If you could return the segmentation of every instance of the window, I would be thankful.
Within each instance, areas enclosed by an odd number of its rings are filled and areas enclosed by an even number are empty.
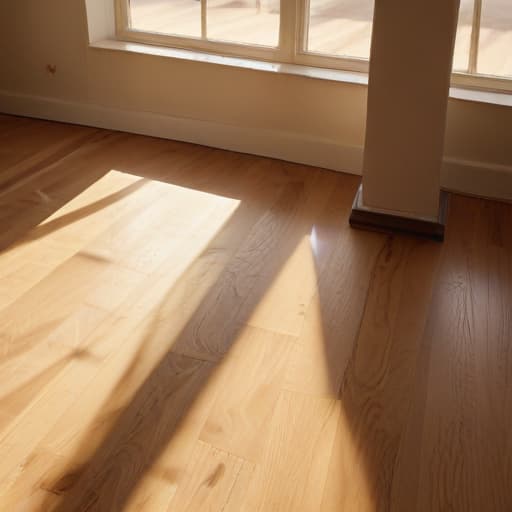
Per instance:
[[[117,0],[118,39],[215,52],[224,54],[364,72],[368,70],[374,0]],[[453,82],[460,85],[512,91],[512,8],[509,0],[461,0],[455,52]]]
[[[455,52],[454,57],[454,82],[463,85],[508,90],[512,90],[512,5],[509,0],[461,0]]]
[[[374,0],[117,0],[117,6],[119,39],[210,51],[223,54],[252,57],[281,62],[296,63],[361,71],[367,71],[368,65]]]

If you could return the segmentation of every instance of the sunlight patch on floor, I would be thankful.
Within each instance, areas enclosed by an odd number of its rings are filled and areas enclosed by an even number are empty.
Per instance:
[[[15,444],[19,460],[36,448],[33,458],[48,450],[59,455],[56,460],[63,471],[69,463],[71,468],[101,441],[124,405],[128,404],[144,379],[172,346],[173,337],[186,322],[209,289],[208,285],[190,288],[183,277],[194,265],[239,207],[240,200],[207,193],[112,171],[32,230],[27,244],[20,243],[0,256],[0,269],[5,273],[12,262],[19,262],[17,269],[51,255],[43,275],[18,274],[18,297],[14,292],[12,309],[8,304],[0,313],[0,340],[3,357],[0,373],[13,376],[0,387],[0,404],[6,407],[15,403],[17,419],[1,432],[7,447],[22,426],[27,439],[37,438],[29,433],[41,421],[47,423],[54,418],[47,405],[55,402],[52,397],[59,395],[57,407],[67,409],[37,448],[29,443],[23,446]],[[39,499],[27,489],[14,487],[11,495],[16,499],[27,495],[32,504]],[[136,183],[144,183],[117,201],[110,201],[113,195]],[[53,227],[39,237],[33,237],[34,231],[47,226]],[[16,315],[11,310],[32,312],[29,317]],[[102,205],[88,214],[86,208]],[[34,418],[30,423],[23,422],[25,417]],[[63,224],[55,225],[60,219],[67,219]],[[105,396],[105,401],[98,401],[98,396]],[[217,276],[224,266],[218,265]]]
[[[314,256],[308,237],[303,237],[293,252],[287,259],[259,302],[247,323],[251,325],[258,327],[294,335],[299,335],[306,310],[317,287],[317,277]],[[300,275],[300,280],[296,277]]]

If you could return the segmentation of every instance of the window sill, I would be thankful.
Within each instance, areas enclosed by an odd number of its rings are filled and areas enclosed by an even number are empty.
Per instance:
[[[95,48],[171,58],[181,60],[213,64],[273,73],[293,75],[325,80],[363,85],[368,85],[368,76],[364,73],[346,71],[295,64],[279,63],[240,57],[225,56],[200,51],[174,48],[138,43],[113,40],[105,40],[91,43],[90,48]]]
[[[177,59],[239,68],[273,73],[284,74],[351,84],[368,86],[368,75],[364,73],[301,65],[297,64],[278,63],[240,57],[224,56],[200,51],[174,48],[138,43],[113,40],[103,40],[89,44],[91,48],[118,51]],[[456,87],[450,87],[450,98],[458,100],[512,107],[512,94]]]
[[[450,87],[450,98],[458,100],[475,102],[480,103],[491,104],[508,107],[512,107],[512,94],[504,92],[497,92],[457,87]]]

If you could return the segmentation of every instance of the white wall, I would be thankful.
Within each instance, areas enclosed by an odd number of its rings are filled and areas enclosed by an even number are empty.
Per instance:
[[[311,141],[311,162],[315,160],[315,148],[361,148],[364,142],[366,90],[364,86],[173,59],[89,48],[85,0],[17,0],[0,4],[0,110],[15,110],[19,107],[8,108],[13,94],[133,111],[158,113],[165,116],[211,122],[237,129],[242,133],[256,133],[263,131],[290,135],[290,140]],[[445,155],[455,161],[460,175],[467,163],[475,168],[500,165],[507,171],[512,164],[512,108],[455,100],[451,100],[449,106]],[[46,70],[46,64],[57,65],[57,71],[54,76]]]

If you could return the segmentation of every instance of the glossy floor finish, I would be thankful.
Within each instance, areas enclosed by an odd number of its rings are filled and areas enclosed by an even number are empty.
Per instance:
[[[512,507],[512,205],[452,196],[445,244],[349,229],[348,216],[359,178],[283,162],[175,142],[0,115],[0,511],[288,512],[391,511],[511,511]]]

